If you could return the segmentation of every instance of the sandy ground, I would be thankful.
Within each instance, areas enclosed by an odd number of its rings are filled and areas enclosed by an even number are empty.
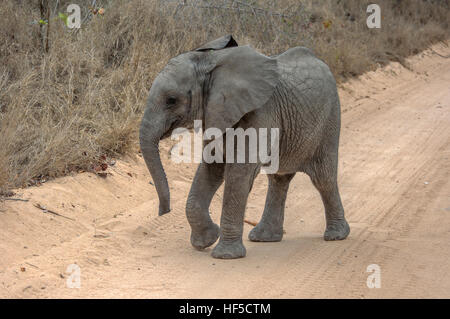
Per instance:
[[[430,50],[408,59],[409,69],[395,63],[347,83],[340,91],[343,109],[340,157],[339,184],[351,231],[348,240],[337,242],[325,242],[322,238],[325,222],[322,204],[319,196],[306,175],[298,174],[291,183],[287,201],[284,240],[279,243],[253,243],[246,240],[252,225],[245,224],[244,242],[247,248],[247,257],[239,260],[215,260],[210,255],[211,248],[202,252],[194,250],[189,243],[190,230],[184,214],[184,205],[197,164],[174,164],[168,159],[169,141],[163,141],[163,155],[171,189],[173,212],[162,217],[157,216],[157,197],[142,159],[119,161],[108,169],[108,178],[101,178],[91,173],[84,173],[47,182],[43,186],[17,190],[17,196],[29,202],[6,201],[0,204],[0,297],[41,298],[51,297],[224,298],[321,298],[450,297],[450,59],[441,57],[450,53],[450,48],[438,45]],[[246,219],[258,222],[263,209],[267,183],[265,175],[260,175],[255,182],[246,211]],[[369,289],[366,283],[369,275],[366,267],[376,263],[380,268],[381,288]],[[71,275],[65,271],[71,263],[80,266],[81,288],[68,288],[66,281]],[[211,209],[215,222],[220,218],[222,187],[215,197]],[[70,219],[44,212],[33,205],[40,204]]]

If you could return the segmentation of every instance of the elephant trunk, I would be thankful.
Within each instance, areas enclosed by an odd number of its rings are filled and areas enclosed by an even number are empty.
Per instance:
[[[159,121],[155,118],[151,119],[150,111],[147,109],[142,120],[140,128],[140,148],[146,164],[151,174],[159,199],[159,216],[170,212],[170,193],[167,179],[161,160],[159,150],[159,141],[165,132],[164,131],[165,128],[164,121],[160,120]]]

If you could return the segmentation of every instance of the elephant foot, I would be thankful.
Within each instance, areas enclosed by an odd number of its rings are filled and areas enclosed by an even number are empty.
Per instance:
[[[255,242],[278,242],[282,240],[283,236],[283,232],[282,228],[273,226],[266,224],[262,224],[261,222],[251,230],[248,236],[249,240]]]
[[[191,236],[191,242],[192,246],[199,250],[205,249],[215,243],[219,237],[220,230],[219,226],[213,223],[210,227],[206,228],[201,231],[192,231]]]
[[[337,240],[341,240],[346,239],[350,232],[350,227],[345,219],[339,219],[341,220],[330,221],[324,234],[324,240],[329,241]]]
[[[224,259],[232,259],[241,258],[246,256],[246,249],[241,241],[236,241],[238,242],[229,243],[219,242],[215,248],[213,249],[212,254],[211,254],[213,258]]]

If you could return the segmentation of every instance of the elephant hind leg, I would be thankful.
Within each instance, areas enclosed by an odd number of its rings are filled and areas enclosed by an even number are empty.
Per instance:
[[[325,210],[326,222],[326,229],[324,235],[324,239],[328,241],[335,240],[343,240],[350,234],[350,228],[344,216],[344,210],[338,188],[337,181],[337,153],[331,157],[327,155],[323,156],[318,160],[314,161],[307,172],[316,188],[319,192],[321,196]]]
[[[268,175],[269,185],[266,199],[265,206],[261,220],[254,229],[253,228],[249,234],[249,240],[257,242],[274,242],[281,241],[283,236],[283,231],[284,211],[286,198],[290,182],[295,175],[295,173],[291,174],[283,175]]]

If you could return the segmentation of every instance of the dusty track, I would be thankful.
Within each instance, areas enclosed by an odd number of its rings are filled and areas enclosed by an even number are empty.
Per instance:
[[[339,182],[344,205],[352,231],[347,241],[323,242],[324,216],[321,199],[306,175],[297,174],[290,186],[287,203],[284,240],[279,243],[253,243],[246,240],[250,225],[245,226],[246,259],[224,261],[212,259],[209,248],[203,252],[196,251],[189,245],[189,229],[184,213],[184,205],[196,165],[174,165],[167,159],[168,141],[163,146],[171,190],[173,212],[158,218],[155,188],[148,184],[149,176],[140,157],[137,161],[120,161],[108,170],[113,174],[104,179],[88,173],[57,179],[42,186],[19,190],[18,196],[30,202],[0,202],[0,297],[182,297],[218,298],[223,297],[289,298],[320,297],[367,298],[392,297],[450,297],[450,59],[441,57],[430,50],[409,59],[410,70],[395,63],[350,82],[340,89],[343,111],[340,156]],[[258,222],[263,208],[266,191],[266,177],[262,175],[257,178],[248,203],[246,219]],[[81,267],[81,289],[66,288],[66,267],[74,262]],[[377,263],[381,269],[381,289],[368,289],[366,266]],[[211,206],[213,219],[219,221],[222,189],[220,189]],[[38,203],[76,221],[44,213],[32,205]],[[449,55],[449,47],[435,46],[434,50],[443,55]]]

